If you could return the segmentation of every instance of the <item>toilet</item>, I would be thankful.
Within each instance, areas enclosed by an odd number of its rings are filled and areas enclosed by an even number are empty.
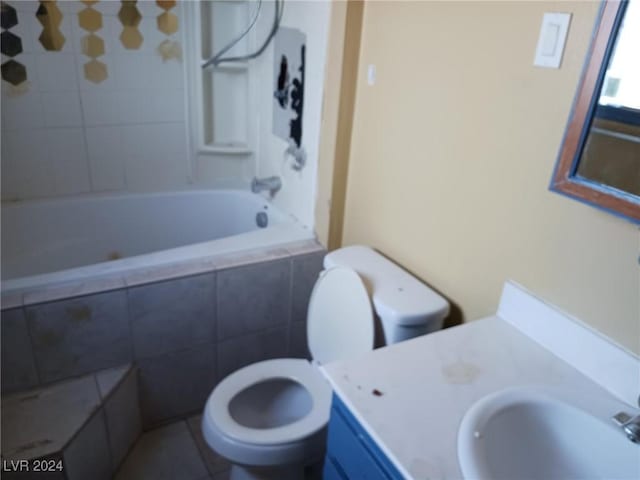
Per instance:
[[[446,300],[403,269],[368,247],[350,246],[328,253],[323,260],[324,268],[314,286],[309,303],[307,322],[307,340],[313,361],[289,358],[261,361],[242,368],[229,375],[214,388],[207,401],[202,420],[203,434],[208,446],[232,462],[231,480],[260,479],[303,479],[304,467],[320,460],[324,453],[332,390],[318,369],[318,365],[361,355],[374,348],[376,315],[380,322],[385,344],[392,344],[441,329],[443,321],[450,309]]]

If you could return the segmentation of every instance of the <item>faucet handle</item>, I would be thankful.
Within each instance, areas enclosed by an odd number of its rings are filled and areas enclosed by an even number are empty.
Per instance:
[[[619,426],[621,426],[628,422],[632,417],[628,414],[624,412],[620,412],[618,413],[612,417],[612,420]]]
[[[637,415],[634,417],[624,412],[620,412],[611,418],[619,427],[621,427],[628,439],[634,443],[640,443],[640,415]]]

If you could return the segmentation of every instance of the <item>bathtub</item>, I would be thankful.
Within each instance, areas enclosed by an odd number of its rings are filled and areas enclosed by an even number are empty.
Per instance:
[[[70,290],[79,294],[118,287],[137,279],[139,284],[146,275],[150,280],[159,280],[181,268],[188,273],[197,273],[217,264],[224,255],[313,240],[313,231],[276,209],[261,196],[237,190],[190,191],[150,194],[123,194],[18,202],[2,206],[1,233],[2,248],[1,267],[3,308],[23,303],[25,294],[35,302],[55,298],[41,293]],[[260,212],[261,220],[268,220],[266,227],[258,227],[257,216]]]

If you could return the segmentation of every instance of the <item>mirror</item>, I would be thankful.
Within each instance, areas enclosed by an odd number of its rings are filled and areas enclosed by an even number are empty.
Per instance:
[[[589,51],[570,117],[551,185],[552,190],[565,194],[640,224],[640,60],[640,0],[603,2],[591,47]]]

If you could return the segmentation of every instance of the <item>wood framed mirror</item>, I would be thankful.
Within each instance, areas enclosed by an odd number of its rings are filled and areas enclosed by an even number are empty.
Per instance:
[[[627,219],[635,223],[640,223],[640,61],[640,0],[608,0],[603,2],[574,102],[552,179],[550,189]]]

